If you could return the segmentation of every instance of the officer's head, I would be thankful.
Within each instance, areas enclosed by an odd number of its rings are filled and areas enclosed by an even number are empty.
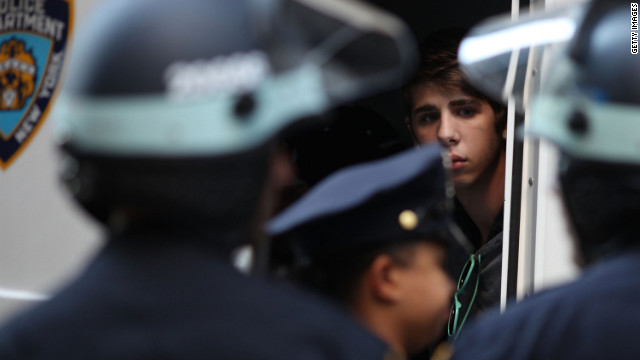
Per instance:
[[[538,109],[533,130],[557,142],[561,149],[559,176],[565,205],[578,238],[578,245],[584,264],[638,245],[640,229],[640,224],[637,220],[640,215],[640,56],[633,53],[632,35],[630,29],[630,7],[628,2],[595,3],[587,12],[578,31],[565,54],[567,65],[572,70],[550,81],[550,94],[539,98],[534,109]],[[556,120],[551,128],[546,129],[547,118]]]
[[[325,179],[300,200],[268,223],[268,233],[277,238],[273,241],[290,241],[293,251],[293,271],[297,281],[347,306],[369,327],[398,350],[410,353],[418,350],[437,338],[447,321],[453,285],[445,271],[446,251],[449,246],[463,246],[457,242],[460,238],[451,219],[453,189],[447,178],[440,145],[430,145],[417,150],[412,149],[385,159],[346,168]]]
[[[512,27],[512,33],[495,31],[494,38],[500,35],[505,42],[511,41],[506,34],[517,34],[522,37],[534,34],[528,40],[541,44],[552,43],[547,54],[550,65],[540,93],[532,101],[529,133],[545,138],[558,145],[560,152],[559,176],[564,202],[577,237],[582,262],[587,264],[610,254],[620,252],[637,245],[640,224],[637,220],[640,215],[640,58],[637,54],[637,29],[633,31],[633,9],[628,1],[597,1],[572,6]],[[461,58],[482,57],[480,49],[481,41],[476,41],[472,38],[466,51],[461,51]],[[467,67],[470,72],[484,70],[488,76],[498,62],[480,61]],[[481,40],[485,34],[477,34],[474,39]]]
[[[360,3],[337,1],[250,0],[143,0],[139,1],[116,0],[106,2],[78,33],[67,74],[65,91],[58,103],[56,132],[66,156],[63,176],[76,199],[94,216],[110,225],[142,220],[171,226],[188,223],[192,229],[204,224],[228,234],[230,246],[247,234],[237,231],[252,222],[270,176],[271,141],[280,130],[299,120],[315,116],[334,106],[392,86],[405,70],[412,53],[411,40],[404,26],[394,18]]]

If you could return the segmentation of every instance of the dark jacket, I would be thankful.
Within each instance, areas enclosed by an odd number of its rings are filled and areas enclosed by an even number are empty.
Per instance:
[[[480,232],[460,203],[456,201],[455,220],[475,249],[475,254],[481,254],[480,277],[477,294],[471,310],[470,318],[486,310],[499,305],[501,285],[502,264],[503,210],[498,213],[490,229],[487,241],[481,237]],[[460,247],[450,249],[449,255],[449,272],[454,281],[458,280],[465,264],[471,254]],[[461,299],[463,309],[467,309],[472,291],[467,291]]]
[[[455,344],[454,360],[473,359],[477,360],[492,359],[634,359],[640,359],[640,342],[637,337],[640,332],[640,308],[638,304],[640,293],[640,251],[633,251],[593,265],[576,282],[550,290],[543,291],[511,307],[501,316],[497,313],[488,315],[471,324],[463,331]]]
[[[52,299],[12,321],[0,331],[0,359],[219,359],[223,360],[288,359],[382,359],[386,346],[342,314],[316,299],[289,289],[281,289],[263,280],[243,275],[234,269],[224,257],[207,248],[202,241],[125,238],[111,240],[79,277]]]

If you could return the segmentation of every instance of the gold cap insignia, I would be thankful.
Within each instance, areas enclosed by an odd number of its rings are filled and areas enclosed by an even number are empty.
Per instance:
[[[399,225],[405,230],[412,230],[416,228],[418,226],[419,220],[418,216],[414,211],[410,210],[404,210],[399,214],[398,219]]]

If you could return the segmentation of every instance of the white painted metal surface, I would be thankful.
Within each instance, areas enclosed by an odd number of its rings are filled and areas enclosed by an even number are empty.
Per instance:
[[[580,273],[573,260],[573,246],[556,181],[557,161],[558,159],[556,149],[548,143],[526,137],[523,158],[523,177],[518,277],[517,297],[519,301],[526,296],[552,286],[558,285],[574,279]],[[550,64],[546,62],[546,54],[539,54],[534,51],[530,55],[530,62],[527,75],[526,94],[528,98],[544,86],[544,77]],[[552,7],[575,1],[547,0],[544,4],[533,3],[532,8],[536,11],[544,11],[544,7]],[[525,116],[525,127],[528,120],[528,112]]]

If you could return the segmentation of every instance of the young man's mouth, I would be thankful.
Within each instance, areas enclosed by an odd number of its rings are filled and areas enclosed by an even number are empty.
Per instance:
[[[462,167],[466,164],[467,160],[460,156],[455,154],[451,154],[450,156],[451,162],[451,169],[457,169]]]

